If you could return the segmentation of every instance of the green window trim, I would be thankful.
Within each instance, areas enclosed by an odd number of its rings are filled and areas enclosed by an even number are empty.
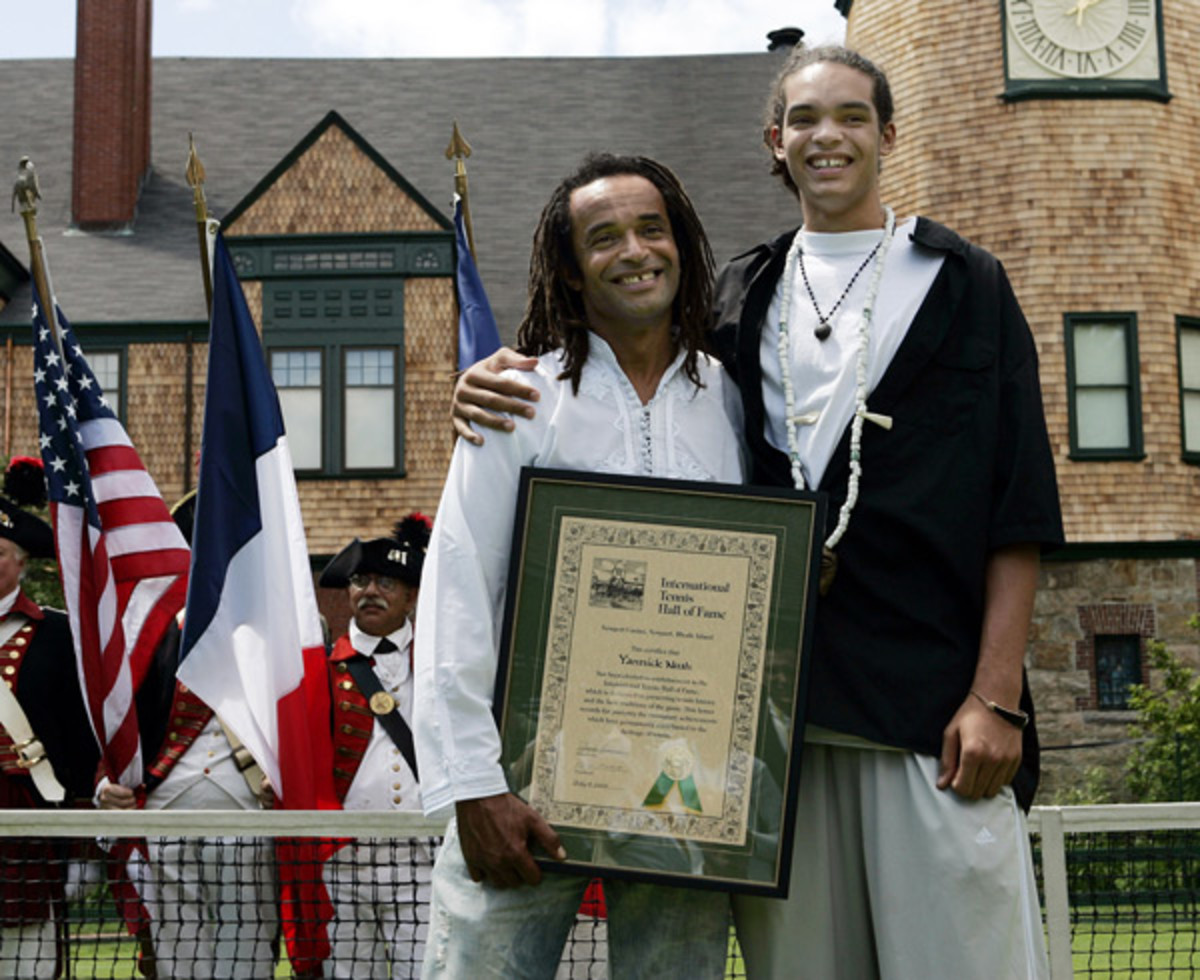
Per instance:
[[[298,479],[368,479],[404,477],[404,277],[390,276],[369,277],[316,277],[263,280],[263,343],[272,373],[289,370],[276,355],[292,354],[289,363],[310,354],[303,384],[292,385],[290,391],[319,390],[319,407],[314,408],[310,398],[305,411],[319,419],[319,465],[303,465],[312,456],[301,443],[304,432],[289,433]],[[374,403],[390,401],[379,428],[391,430],[390,465],[353,465],[352,454],[362,443],[356,436],[359,430],[350,430],[354,406],[372,402],[367,390],[375,393]],[[375,372],[368,380],[379,382],[379,364],[386,362],[386,384],[346,385],[347,355],[363,351],[375,352]],[[291,399],[283,386],[280,401],[286,405]],[[319,384],[312,384],[313,370],[319,370]],[[314,369],[311,361],[319,359],[319,369]]]
[[[1064,313],[1064,326],[1069,418],[1070,459],[1076,461],[1135,461],[1144,459],[1137,335],[1137,314],[1130,312]],[[1096,443],[1092,418],[1083,418],[1085,401],[1113,404],[1114,397],[1123,394],[1123,410],[1110,415],[1125,425],[1124,444],[1105,445]],[[1094,369],[1095,363],[1080,363],[1076,342],[1086,342],[1088,333],[1096,334],[1097,346],[1105,340],[1103,333],[1109,334],[1108,342],[1111,346],[1113,336],[1118,336],[1120,341],[1116,364],[1109,362],[1106,367],[1117,367],[1114,378],[1100,379],[1086,377],[1081,382],[1080,375],[1089,375]]]
[[[1177,336],[1177,361],[1179,386],[1181,459],[1186,463],[1200,465],[1200,319],[1180,316],[1176,318]],[[1194,423],[1189,434],[1188,418],[1190,414]],[[1195,371],[1187,370],[1193,362],[1195,366]]]

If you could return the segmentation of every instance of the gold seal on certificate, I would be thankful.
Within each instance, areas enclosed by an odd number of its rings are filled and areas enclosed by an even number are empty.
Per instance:
[[[702,813],[703,809],[695,781],[692,777],[694,758],[691,750],[685,740],[673,740],[663,744],[661,752],[661,769],[658,777],[643,801],[643,806],[653,809],[663,807],[667,802],[673,788],[678,787],[680,800],[687,811],[693,813]]]
[[[675,742],[665,747],[663,754],[662,770],[671,780],[680,781],[691,775],[693,764],[692,754],[685,743]]]
[[[396,702],[392,695],[381,689],[370,696],[369,703],[370,708],[373,713],[380,716],[389,714],[395,710],[396,706]]]

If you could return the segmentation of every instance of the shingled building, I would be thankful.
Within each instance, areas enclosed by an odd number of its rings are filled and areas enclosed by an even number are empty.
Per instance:
[[[43,195],[40,219],[60,303],[168,501],[191,486],[204,395],[206,322],[191,197],[184,175],[190,131],[206,164],[209,208],[222,221],[285,408],[311,554],[317,564],[352,536],[381,534],[404,510],[434,510],[453,441],[447,415],[456,340],[450,164],[443,155],[455,119],[475,149],[469,165],[479,264],[504,336],[511,337],[523,307],[529,242],[541,206],[557,179],[591,149],[646,153],[680,172],[709,231],[719,261],[798,221],[798,209],[768,172],[760,110],[782,53],[655,58],[320,60],[150,58],[148,0],[80,3],[76,61],[0,61],[4,146],[36,161]],[[923,213],[952,226],[1002,258],[1035,333],[1070,545],[1045,563],[1028,660],[1047,746],[1119,742],[1128,720],[1124,684],[1150,678],[1145,643],[1157,636],[1200,663],[1188,617],[1197,607],[1200,518],[1195,505],[1200,454],[1200,251],[1192,215],[1199,200],[1189,162],[1200,148],[1200,7],[1189,0],[1146,0],[1117,5],[1126,15],[1087,23],[1093,34],[1039,22],[1028,0],[972,4],[968,17],[960,0],[835,0],[847,20],[847,40],[888,68],[897,95],[899,144],[884,173],[884,193],[899,214]],[[16,215],[0,216],[0,334],[14,342],[6,361],[8,453],[35,449],[24,232]],[[1059,771],[1110,760],[1117,745],[1047,752],[1050,792]],[[345,612],[322,596],[335,627]]]

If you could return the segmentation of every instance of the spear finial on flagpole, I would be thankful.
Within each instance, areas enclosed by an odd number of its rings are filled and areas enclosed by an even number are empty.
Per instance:
[[[470,250],[473,258],[477,258],[469,205],[468,184],[465,159],[471,155],[471,147],[462,135],[455,119],[451,140],[445,152],[446,158],[455,160],[455,190],[462,202],[461,208]]]
[[[51,325],[55,343],[61,356],[61,336],[55,311],[55,304],[44,246],[37,229],[37,201],[41,199],[40,188],[34,164],[28,156],[21,156],[18,165],[18,173],[13,188],[11,206],[14,210],[19,203],[21,215],[25,225],[30,252],[31,272],[47,323]]]
[[[203,281],[207,308],[211,316],[212,298],[212,284],[208,229],[209,216],[204,189],[205,169],[197,154],[193,134],[189,132],[189,155],[185,174],[188,185],[192,187],[198,234]]]

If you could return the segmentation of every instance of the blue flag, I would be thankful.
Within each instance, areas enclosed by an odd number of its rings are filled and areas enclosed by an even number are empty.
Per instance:
[[[456,194],[454,204],[454,219],[457,249],[456,284],[460,311],[459,322],[458,368],[463,370],[501,347],[497,325],[470,250],[462,214],[461,198]]]

